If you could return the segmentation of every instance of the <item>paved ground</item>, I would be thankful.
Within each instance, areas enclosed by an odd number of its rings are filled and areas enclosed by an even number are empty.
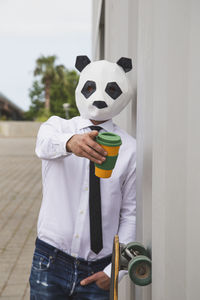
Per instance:
[[[41,161],[34,155],[35,138],[0,138],[0,300],[26,300],[30,299],[29,294],[29,284],[28,282],[34,248],[34,243],[36,236],[36,226],[39,208],[41,203]]]

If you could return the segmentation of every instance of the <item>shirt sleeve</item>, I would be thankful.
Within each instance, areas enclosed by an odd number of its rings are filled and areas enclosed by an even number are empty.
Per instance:
[[[40,128],[37,136],[36,147],[35,151],[37,156],[42,159],[55,159],[64,156],[70,155],[72,153],[66,151],[66,144],[67,142],[74,134],[70,128],[70,126],[66,127],[67,128],[66,132],[63,132],[62,125],[62,119],[58,117],[54,116],[51,116],[47,121],[42,124]],[[65,122],[70,122],[70,120],[65,120]]]
[[[111,270],[112,264],[109,264],[103,271],[107,276],[111,278]],[[119,273],[118,278],[118,282],[122,281],[121,280],[124,276],[125,275],[129,272],[125,270],[120,270]]]
[[[134,159],[129,165],[129,170],[126,178],[122,188],[122,204],[120,214],[119,228],[118,232],[119,238],[119,242],[122,243],[126,244],[130,242],[135,241],[136,235],[136,163]],[[103,271],[105,272],[107,276],[111,277],[111,264],[109,264]],[[120,281],[127,272],[128,271],[120,270],[119,273],[118,280]]]

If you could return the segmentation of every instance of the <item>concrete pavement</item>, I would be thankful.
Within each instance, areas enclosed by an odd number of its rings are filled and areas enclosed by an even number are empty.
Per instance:
[[[29,294],[29,283],[28,283],[34,247],[34,243],[36,236],[36,227],[38,214],[41,202],[41,161],[34,155],[35,138],[0,138],[0,300],[26,300],[30,299]]]

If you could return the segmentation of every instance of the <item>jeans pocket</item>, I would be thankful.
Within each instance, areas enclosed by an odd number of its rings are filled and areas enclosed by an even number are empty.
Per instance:
[[[49,269],[51,264],[51,257],[47,256],[49,255],[38,253],[40,252],[35,252],[33,256],[32,267],[33,270],[41,271],[45,271]]]
[[[95,281],[94,283],[95,287],[101,291],[106,292],[104,293],[108,293],[109,292],[109,288],[108,290],[101,288]]]

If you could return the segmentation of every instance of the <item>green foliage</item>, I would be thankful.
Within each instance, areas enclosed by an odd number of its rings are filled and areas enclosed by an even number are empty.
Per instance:
[[[34,75],[37,76],[37,75],[42,76],[41,80],[45,85],[46,80],[53,79],[54,79],[56,71],[55,68],[55,62],[57,58],[54,54],[53,56],[46,56],[48,57],[43,56],[39,57],[36,61],[36,66],[34,71]]]
[[[29,92],[29,96],[31,99],[31,104],[28,111],[26,112],[25,113],[25,119],[28,120],[33,120],[37,118],[41,109],[44,109],[44,86],[37,80],[33,82],[33,84],[32,88],[30,88]]]
[[[65,112],[63,108],[63,104],[65,103],[69,103],[70,105],[69,112],[69,116],[70,118],[78,115],[78,111],[75,102],[75,89],[77,85],[78,81],[78,74],[73,70],[74,71],[69,71],[65,69],[64,70],[62,76],[58,80],[53,82],[51,86],[50,97],[51,100],[50,105],[50,110],[54,115],[58,115],[64,118],[65,118]]]
[[[52,114],[44,108],[41,108],[39,111],[37,116],[35,120],[39,122],[44,122],[49,119],[49,118]]]
[[[33,84],[29,91],[29,96],[31,100],[31,104],[28,111],[25,114],[25,119],[30,120],[44,121],[52,115],[56,115],[65,118],[65,112],[63,108],[64,103],[70,103],[69,114],[70,118],[79,115],[75,102],[75,89],[77,85],[79,77],[75,70],[70,70],[66,69],[64,65],[55,65],[56,56],[52,56],[46,57],[42,56],[37,59],[34,74],[37,78],[33,83]],[[47,80],[48,82],[50,101],[50,110],[47,110],[45,105],[47,85],[46,84]]]
[[[6,121],[7,119],[6,115],[1,115],[0,117],[0,121]]]

